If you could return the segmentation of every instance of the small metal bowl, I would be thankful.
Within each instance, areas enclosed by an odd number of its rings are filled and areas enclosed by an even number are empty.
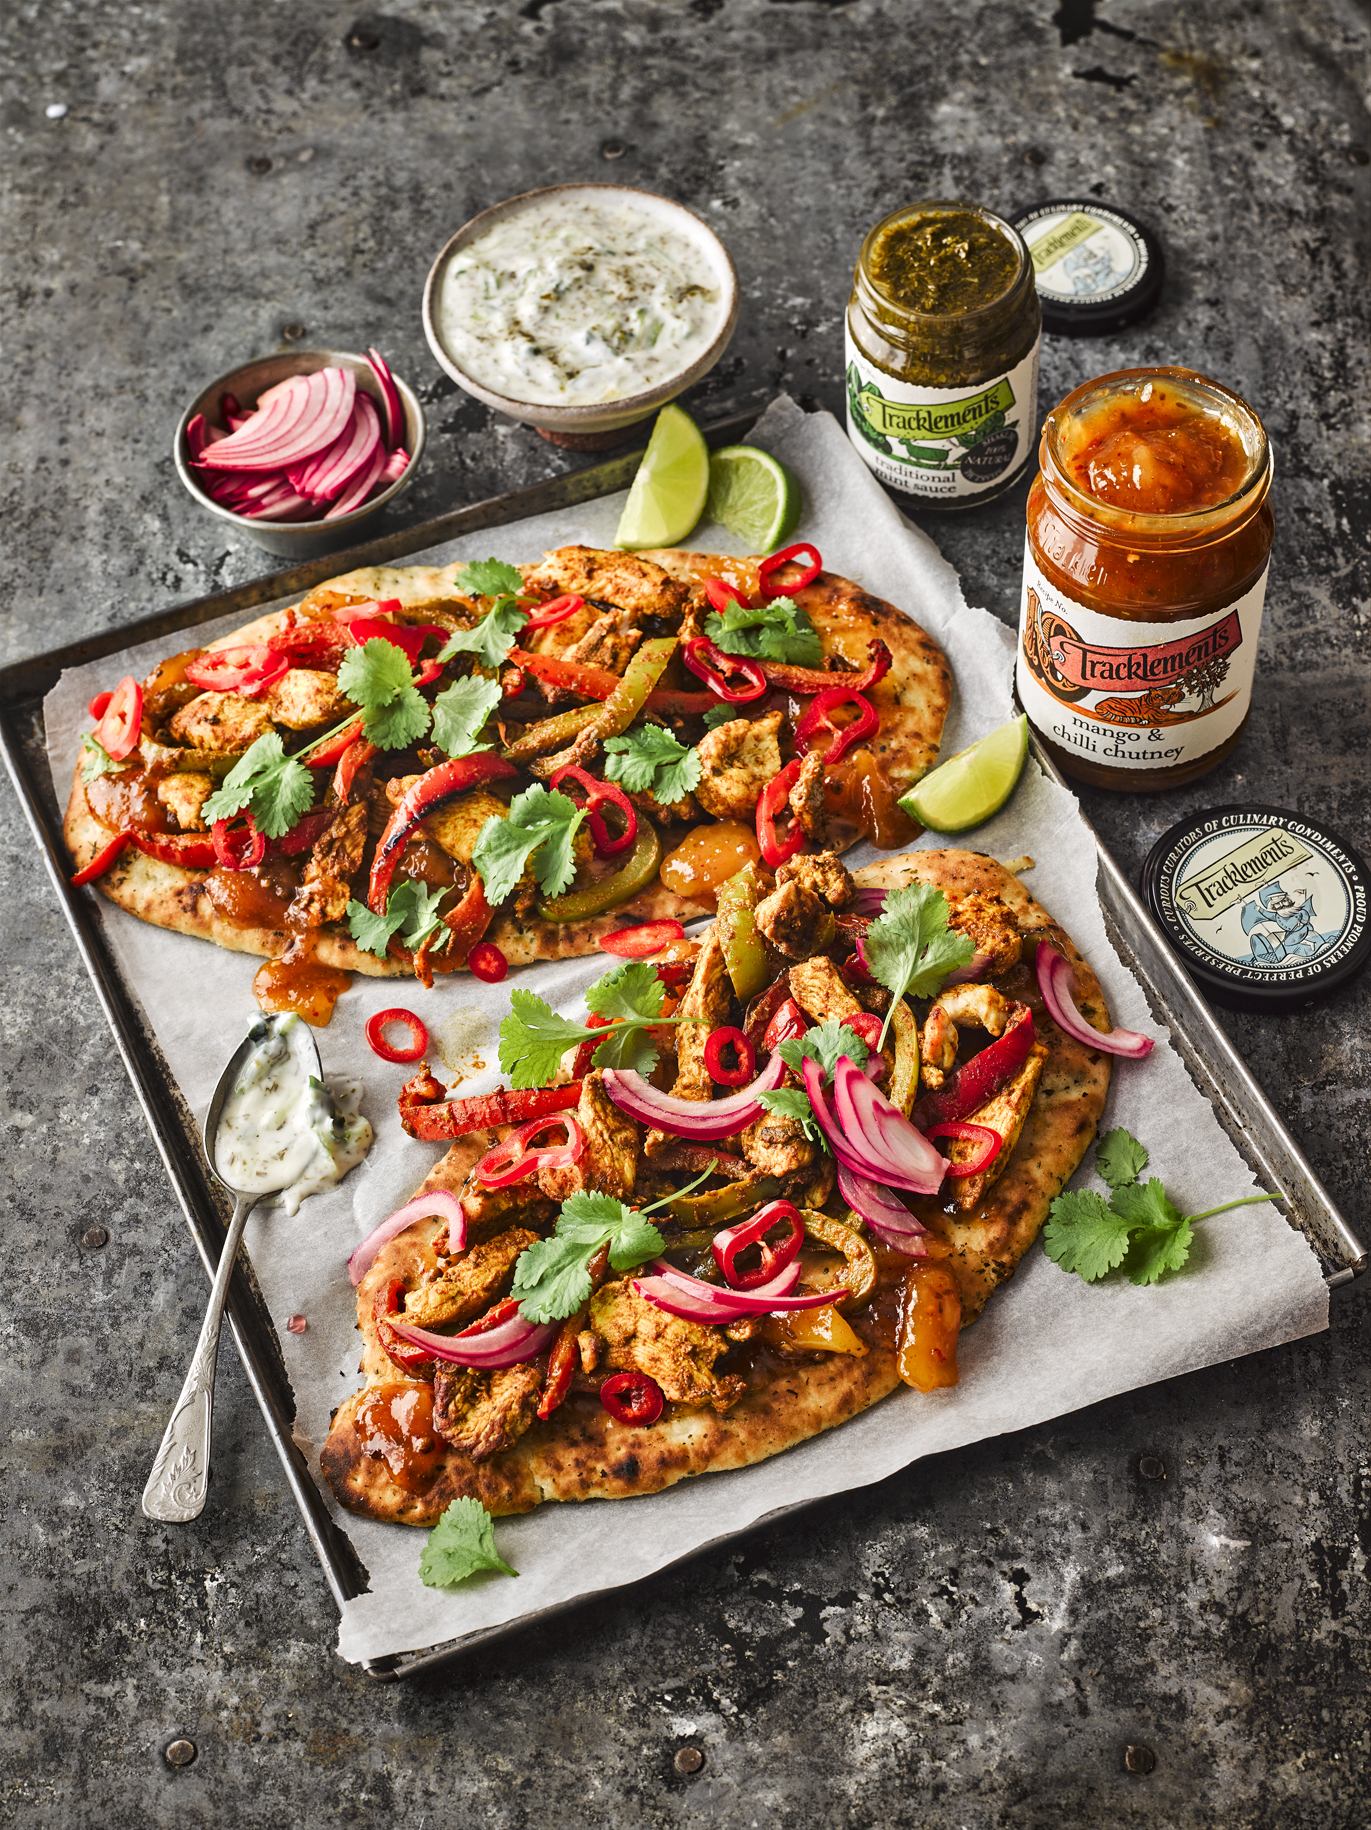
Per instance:
[[[410,485],[416,474],[426,440],[425,418],[419,400],[404,380],[394,377],[405,417],[405,445],[411,460],[400,479],[347,515],[331,521],[272,521],[247,518],[226,508],[201,489],[194,474],[186,438],[187,425],[197,413],[225,431],[220,415],[223,394],[231,393],[245,409],[255,406],[260,395],[272,386],[295,375],[310,374],[330,365],[353,370],[358,384],[382,405],[381,390],[365,357],[341,351],[294,351],[256,360],[226,374],[201,391],[183,413],[174,438],[173,457],[180,480],[199,505],[270,552],[283,558],[308,559],[354,544],[362,530]]]
[[[623,441],[630,429],[680,394],[717,364],[733,336],[738,316],[737,274],[723,241],[699,217],[671,199],[633,187],[594,182],[558,184],[514,196],[478,214],[457,231],[436,257],[426,282],[422,308],[425,333],[437,362],[458,385],[483,403],[539,431],[555,443],[582,449],[605,449]],[[454,254],[503,221],[532,205],[558,197],[623,203],[657,218],[695,243],[711,265],[723,299],[722,321],[713,341],[689,366],[653,387],[609,401],[563,406],[525,401],[500,394],[467,373],[444,345],[435,318],[436,297],[443,273]]]

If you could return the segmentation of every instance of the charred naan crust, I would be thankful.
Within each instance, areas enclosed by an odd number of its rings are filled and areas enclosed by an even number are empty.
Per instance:
[[[340,1406],[320,1464],[342,1505],[374,1519],[430,1526],[454,1497],[475,1496],[495,1514],[525,1512],[546,1501],[628,1497],[661,1491],[686,1477],[748,1466],[841,1424],[880,1401],[900,1384],[893,1350],[866,1312],[848,1318],[871,1349],[863,1358],[841,1355],[780,1365],[763,1380],[754,1372],[744,1395],[727,1412],[671,1407],[653,1427],[624,1426],[588,1402],[567,1401],[548,1421],[536,1422],[513,1447],[479,1463],[449,1447],[434,1484],[418,1495],[395,1483],[384,1460],[365,1454],[353,1419],[367,1391],[399,1377],[376,1340],[372,1311],[376,1291],[397,1275],[412,1285],[438,1261],[431,1245],[441,1223],[424,1220],[387,1246],[363,1280],[357,1302],[367,1386]],[[938,1217],[962,1295],[965,1320],[973,1320],[996,1285],[1009,1278],[1046,1218],[1050,1202],[1074,1172],[1095,1134],[1109,1084],[1111,1058],[1066,1036],[1042,1011],[1029,968],[1017,965],[1008,976],[1006,993],[1033,1005],[1039,1039],[1048,1051],[1039,1088],[1007,1167],[973,1213]],[[1021,935],[1048,938],[1074,965],[1078,1006],[1091,1024],[1106,1032],[1112,1025],[1098,979],[1063,929],[1009,871],[987,856],[953,850],[920,852],[867,866],[853,874],[858,887],[898,888],[918,880],[935,885],[955,904],[968,896],[997,897],[1012,911]],[[420,1192],[461,1187],[470,1167],[493,1139],[488,1132],[459,1140],[435,1167]]]

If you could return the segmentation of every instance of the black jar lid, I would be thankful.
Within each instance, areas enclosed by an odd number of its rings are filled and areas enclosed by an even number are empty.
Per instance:
[[[1013,226],[1029,245],[1045,330],[1061,335],[1098,335],[1116,331],[1141,319],[1156,304],[1164,281],[1164,261],[1160,244],[1151,228],[1121,208],[1091,199],[1046,199],[1013,217]]]
[[[1337,835],[1302,814],[1259,804],[1223,806],[1182,820],[1159,839],[1142,867],[1141,886],[1146,902],[1196,983],[1217,1001],[1240,1009],[1275,1012],[1300,1008],[1346,984],[1371,958],[1370,879],[1365,861]]]

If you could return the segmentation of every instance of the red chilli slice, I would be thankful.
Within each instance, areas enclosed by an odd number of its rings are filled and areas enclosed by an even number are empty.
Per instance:
[[[783,549],[762,560],[758,567],[759,590],[762,597],[768,599],[789,594],[813,584],[819,576],[822,569],[822,559],[816,547],[805,541]],[[799,563],[799,555],[808,555],[808,560],[799,577],[784,585],[773,584],[774,574],[782,567],[793,562]]]
[[[393,1007],[375,1014],[367,1021],[365,1028],[366,1039],[373,1052],[386,1061],[394,1063],[407,1063],[419,1060],[428,1048],[428,1032],[424,1023],[416,1014],[402,1007]],[[408,1029],[411,1039],[410,1045],[402,1049],[396,1047],[385,1039],[384,1030],[390,1024],[398,1024]]]
[[[108,754],[116,760],[123,760],[135,749],[140,739],[143,704],[142,689],[132,675],[124,677],[111,695],[103,695],[106,704],[100,714],[95,714],[94,707],[99,700],[92,702],[91,713],[101,719],[94,735]]]
[[[507,976],[508,962],[500,948],[493,943],[483,941],[472,947],[468,955],[467,966],[474,976],[486,983],[499,983]]]
[[[603,1408],[618,1422],[627,1425],[648,1426],[659,1420],[664,1408],[664,1394],[659,1384],[647,1374],[634,1371],[624,1371],[612,1375],[601,1384],[600,1397]]]
[[[662,919],[633,927],[620,929],[601,937],[597,944],[600,950],[620,957],[633,958],[645,958],[662,951],[669,943],[684,938],[684,927],[677,919]]]

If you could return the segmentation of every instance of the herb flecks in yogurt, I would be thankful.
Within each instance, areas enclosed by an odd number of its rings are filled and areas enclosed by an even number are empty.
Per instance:
[[[717,276],[701,247],[651,214],[628,205],[550,200],[509,216],[455,254],[443,273],[435,302],[436,331],[452,357],[477,382],[512,399],[535,404],[577,405],[611,401],[656,385],[688,368],[706,349],[720,328],[725,305]]]
[[[337,1081],[332,1091],[311,1072],[316,1060],[309,1029],[296,1015],[266,1019],[249,1033],[256,1043],[222,1109],[214,1147],[217,1171],[232,1188],[258,1194],[280,1189],[285,1212],[294,1215],[305,1196],[334,1185],[366,1156],[373,1138],[372,1126],[358,1111],[363,1087],[359,1081]]]

